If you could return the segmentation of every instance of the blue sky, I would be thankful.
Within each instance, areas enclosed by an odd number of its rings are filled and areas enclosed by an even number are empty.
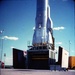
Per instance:
[[[1,37],[5,38],[4,39],[3,42],[3,54],[6,53],[6,64],[12,64],[12,47],[14,47],[22,50],[26,50],[28,49],[27,46],[27,42],[30,41],[31,46],[32,44],[32,39],[34,31],[33,29],[35,25],[36,9],[36,0],[4,0],[0,1],[0,31],[3,30],[4,30],[2,34],[0,34],[0,51],[1,53],[2,46]],[[74,20],[74,1],[72,0],[49,0],[49,2],[51,10],[51,17],[53,22],[54,28],[53,34],[55,38],[55,47],[58,48],[56,47],[60,46],[64,47],[68,52],[69,50],[69,39],[70,41],[70,55],[75,55],[75,46],[74,48],[75,42],[74,43],[75,39],[75,34],[74,25],[75,27]],[[3,56],[3,60],[4,62],[4,58]]]

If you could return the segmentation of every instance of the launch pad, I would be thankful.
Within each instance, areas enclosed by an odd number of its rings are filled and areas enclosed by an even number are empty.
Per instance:
[[[54,42],[53,29],[53,23],[50,15],[50,11],[49,0],[36,0],[36,12],[35,25],[34,34],[33,35],[32,46],[28,46],[29,48],[27,51],[27,53],[26,60],[22,62],[23,63],[24,62],[26,62],[26,68],[29,69],[50,69],[50,65],[54,65],[55,63],[55,57],[54,44],[55,40]],[[19,61],[25,57],[21,56],[21,58],[19,54],[23,55],[23,51],[22,53],[19,51],[18,50],[17,55],[18,57],[16,59],[18,58],[18,61],[20,64],[21,62]],[[16,51],[13,52],[15,52],[14,55],[15,56]],[[16,60],[14,61],[16,62]],[[15,62],[14,64],[16,64]]]
[[[28,64],[26,65],[28,65],[28,69],[50,69],[50,67],[48,66],[56,64],[55,63],[55,52],[52,50],[48,49],[48,47],[46,46],[39,46],[37,47],[33,47],[29,50],[27,50],[27,60]]]
[[[49,0],[37,0],[36,9],[36,13],[35,24],[35,28],[33,36],[32,44],[33,45],[29,47],[32,47],[28,50],[27,51],[27,60],[28,64],[26,65],[28,65],[28,69],[49,69],[49,66],[54,64],[55,63],[55,59],[54,44],[53,29],[53,23],[50,16],[50,11]]]

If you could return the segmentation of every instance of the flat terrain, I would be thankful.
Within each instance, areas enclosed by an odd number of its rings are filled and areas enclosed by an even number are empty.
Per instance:
[[[0,75],[75,75],[75,70],[73,71],[69,70],[71,71],[56,71],[44,70],[34,70],[30,69],[32,70],[28,69],[0,69]]]

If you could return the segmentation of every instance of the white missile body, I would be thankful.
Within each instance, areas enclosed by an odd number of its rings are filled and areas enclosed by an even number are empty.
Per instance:
[[[35,28],[33,37],[33,41],[32,44],[34,45],[38,44],[36,45],[45,44],[53,44],[53,38],[52,40],[53,35],[52,31],[53,27],[53,25],[50,15],[50,7],[48,3],[48,0],[37,0],[37,5],[36,16],[35,21],[36,25],[35,23]]]

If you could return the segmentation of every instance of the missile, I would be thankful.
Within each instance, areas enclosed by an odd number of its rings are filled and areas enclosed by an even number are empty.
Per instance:
[[[53,27],[53,23],[50,16],[50,6],[48,4],[47,11],[47,43],[53,44],[53,29],[52,31]]]
[[[32,42],[33,46],[37,46],[35,45],[39,46],[37,45],[49,44],[53,44],[53,38],[52,40],[53,34],[53,29],[52,31],[53,27],[53,23],[50,16],[50,7],[48,2],[50,1],[46,0],[37,0],[36,11],[35,25],[35,28],[33,36],[33,41]]]

